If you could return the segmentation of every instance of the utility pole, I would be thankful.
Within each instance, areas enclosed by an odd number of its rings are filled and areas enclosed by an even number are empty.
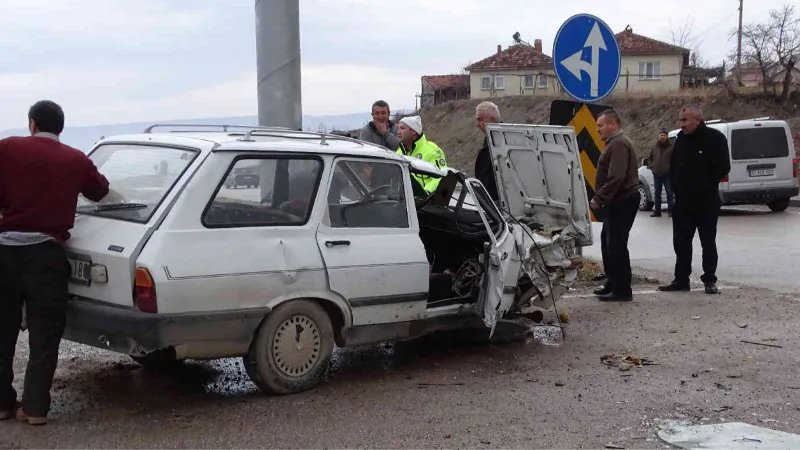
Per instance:
[[[738,38],[737,63],[736,71],[740,71],[742,48],[742,38],[743,16],[743,0],[739,0],[739,15]]]

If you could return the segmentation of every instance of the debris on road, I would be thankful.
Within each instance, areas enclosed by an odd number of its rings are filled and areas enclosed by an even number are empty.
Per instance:
[[[733,409],[732,407],[728,406],[722,406],[718,407],[712,408],[712,411],[717,412],[717,413],[722,412]]]
[[[559,314],[559,318],[560,322],[564,323],[568,323],[569,321],[569,313],[567,312],[562,312]]]
[[[691,319],[694,320],[698,320],[702,318],[699,316],[692,316]]]
[[[564,385],[563,383],[557,382],[555,384],[556,387],[563,387]]]
[[[738,379],[743,377],[740,375],[728,375],[727,378],[732,379]]]
[[[753,345],[763,346],[777,348],[783,348],[782,346],[773,344],[762,343],[744,340],[741,340],[742,343],[745,343]]]
[[[608,444],[604,447],[607,449],[624,450],[625,450],[625,447],[619,446],[612,444]]]
[[[620,371],[629,371],[633,366],[658,365],[652,361],[646,358],[640,358],[634,355],[629,355],[623,358],[613,354],[601,356],[601,363],[605,365],[618,367]]]
[[[720,383],[716,383],[715,386],[719,389],[729,391],[731,390],[731,388]]]
[[[739,328],[743,329],[748,327],[748,324],[739,325],[739,324],[734,321],[733,323]]]

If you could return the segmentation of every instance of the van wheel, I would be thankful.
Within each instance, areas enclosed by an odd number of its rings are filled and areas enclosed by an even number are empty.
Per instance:
[[[639,205],[639,211],[648,211],[652,210],[654,206],[654,202],[650,201],[647,196],[647,191],[644,186],[645,185],[640,184],[639,187],[640,200]]]
[[[324,309],[314,301],[306,300],[297,300],[282,304],[269,314],[259,328],[251,344],[249,352],[243,359],[246,370],[252,381],[269,394],[289,394],[311,389],[319,383],[327,370],[334,346],[334,336],[331,321]]]
[[[779,200],[775,200],[766,204],[770,209],[775,212],[783,212],[788,208],[790,203],[790,199],[781,199]]]

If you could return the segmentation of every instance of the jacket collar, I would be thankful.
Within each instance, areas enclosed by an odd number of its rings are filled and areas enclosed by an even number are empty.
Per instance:
[[[619,136],[623,134],[623,132],[622,130],[618,130],[616,131],[610,135],[606,141],[606,144],[610,143],[612,140]]]
[[[423,134],[413,143],[411,149],[407,149],[404,144],[405,143],[400,142],[401,150],[402,148],[404,154],[408,155],[413,152],[418,148],[424,145],[427,141],[427,140],[424,134]]]
[[[39,132],[34,135],[34,137],[39,137],[46,138],[54,140],[60,143],[60,139],[58,135],[52,133],[46,132]]]

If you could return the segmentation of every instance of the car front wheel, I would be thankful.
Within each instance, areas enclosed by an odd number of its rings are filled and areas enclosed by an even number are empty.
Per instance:
[[[647,195],[647,190],[643,184],[640,184],[639,187],[640,200],[639,205],[639,211],[648,211],[652,210],[654,206],[654,202],[650,201]]]
[[[259,328],[251,345],[249,353],[243,359],[246,370],[252,381],[265,391],[272,394],[289,394],[311,389],[321,381],[328,367],[334,346],[334,335],[331,321],[324,309],[314,301],[306,300],[295,300],[279,306],[269,314]]]

